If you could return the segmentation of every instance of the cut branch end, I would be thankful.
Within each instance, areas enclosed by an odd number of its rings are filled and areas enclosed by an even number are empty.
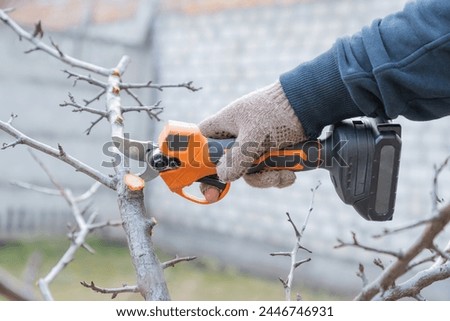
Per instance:
[[[132,191],[139,191],[144,189],[145,185],[145,181],[141,178],[133,174],[126,174],[124,177],[124,181],[126,186]]]

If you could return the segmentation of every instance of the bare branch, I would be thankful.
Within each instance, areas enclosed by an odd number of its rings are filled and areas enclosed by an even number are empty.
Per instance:
[[[440,258],[439,256],[433,265],[436,266],[443,264],[445,261],[443,257],[441,256]],[[450,239],[446,246],[444,250],[445,253],[450,253]]]
[[[443,201],[438,195],[438,180],[439,176],[444,168],[447,166],[450,160],[450,156],[449,156],[438,166],[434,166],[433,186],[432,193],[432,214],[436,214],[438,210],[438,204],[442,202]]]
[[[87,191],[80,195],[74,198],[74,201],[77,202],[81,202],[86,200],[92,197],[99,189],[101,185],[98,181],[91,185],[91,186]]]
[[[3,9],[3,12],[8,13],[14,12],[15,10],[15,8],[11,7],[12,8],[7,8]],[[4,21],[3,20],[3,19],[0,18],[0,20]]]
[[[436,255],[432,255],[432,256],[427,257],[415,262],[411,262],[408,266],[406,270],[409,271],[416,267],[425,263],[431,262],[435,262],[436,260]]]
[[[129,95],[136,101],[139,106],[144,106],[144,104],[140,101],[139,97],[130,90],[126,88],[125,87],[125,92]]]
[[[450,255],[444,251],[440,250],[437,245],[433,243],[430,248],[431,249],[439,255],[446,261],[450,260]]]
[[[102,75],[107,76],[111,74],[112,70],[95,65],[72,57],[63,53],[57,45],[51,40],[52,46],[47,45],[43,41],[26,31],[10,18],[4,10],[0,10],[0,19],[14,31],[21,39],[25,39],[35,46],[31,51],[37,50],[41,50],[56,58],[65,63],[71,66],[90,71]]]
[[[10,184],[26,189],[32,190],[34,191],[48,195],[57,196],[61,196],[60,191],[56,189],[53,189],[36,185],[23,182],[15,181],[11,181]]]
[[[117,288],[102,288],[95,285],[93,281],[89,283],[83,281],[79,283],[86,288],[89,288],[96,292],[104,294],[112,294],[112,299],[116,298],[118,294],[123,293],[138,293],[140,292],[138,286],[131,286],[125,285],[121,287]]]
[[[309,258],[297,261],[297,255],[299,250],[303,249],[311,253],[310,251],[305,248],[301,245],[301,241],[302,237],[307,225],[311,214],[314,207],[314,203],[315,193],[321,184],[320,180],[315,187],[311,189],[312,195],[309,209],[301,229],[299,230],[294,222],[291,217],[289,213],[286,213],[288,220],[292,227],[294,231],[296,239],[296,242],[291,252],[278,252],[270,253],[271,256],[286,256],[290,257],[290,269],[286,281],[279,277],[279,279],[283,285],[285,292],[285,300],[290,301],[291,299],[291,292],[293,281],[295,269],[301,265],[312,260]]]
[[[1,148],[0,149],[0,150],[4,150],[8,148],[14,148],[16,145],[23,144],[23,142],[22,138],[18,138],[18,139],[11,143],[3,143]]]
[[[365,269],[363,264],[359,263],[359,268],[357,273],[355,274],[360,278],[361,278],[363,285],[363,287],[367,285],[368,284],[368,280],[365,274]]]
[[[63,187],[59,184],[53,176],[48,169],[35,154],[31,149],[27,149],[34,160],[41,168],[46,174],[51,182],[56,188],[60,193],[60,195],[66,198],[65,191]],[[65,199],[69,202],[71,200]]]
[[[390,289],[386,290],[383,294],[382,299],[385,300],[397,300],[401,298],[408,297],[416,298],[421,296],[420,294],[421,290],[438,281],[443,280],[450,278],[450,261],[445,264],[440,266],[433,266],[428,269],[419,272],[408,280]]]
[[[151,106],[132,106],[122,107],[122,113],[133,112],[139,112],[143,111],[147,113],[150,119],[155,119],[159,121],[160,120],[159,115],[159,114],[163,112],[163,107],[160,107],[161,101],[158,101],[157,103]]]
[[[421,220],[409,225],[406,225],[406,226],[394,229],[384,229],[382,233],[371,236],[374,238],[381,238],[385,236],[400,232],[411,229],[421,226],[430,222],[433,218],[431,218],[427,219]]]
[[[92,224],[89,225],[89,229],[92,231],[97,229],[101,229],[107,227],[115,227],[122,226],[122,221],[112,221],[111,220],[104,222],[100,223]]]
[[[37,299],[30,288],[25,283],[13,276],[5,270],[0,268],[0,293],[10,300],[29,301],[33,301]]]
[[[145,207],[143,189],[131,190],[125,182],[125,178],[129,173],[129,169],[125,167],[125,163],[116,163],[114,168],[117,174],[118,183],[117,190],[119,209],[129,248],[132,259],[136,272],[138,289],[145,300],[170,300],[169,292],[164,277],[162,266],[157,256],[153,247],[152,237],[152,229],[156,221],[149,218]],[[112,74],[108,77],[108,86],[106,94],[106,102],[107,110],[109,115],[108,119],[111,127],[111,136],[124,137],[123,119],[120,93],[121,77],[130,59],[125,55],[119,63]]]
[[[67,77],[68,79],[73,78],[74,78],[74,81],[73,86],[75,87],[78,81],[84,81],[92,85],[105,89],[107,88],[107,84],[103,82],[92,78],[91,75],[87,76],[88,77],[75,73],[71,72],[67,70],[64,70],[62,71],[68,75]]]
[[[80,246],[84,249],[89,253],[93,255],[96,253],[94,249],[88,244],[86,243],[84,243]]]
[[[75,253],[82,247],[91,253],[95,252],[86,242],[87,235],[95,229],[107,226],[111,226],[111,224],[105,223],[93,225],[94,221],[97,215],[97,212],[93,212],[87,220],[84,219],[83,214],[78,205],[77,199],[73,195],[71,191],[62,187],[54,178],[42,162],[33,154],[32,155],[46,173],[52,182],[57,188],[60,193],[65,199],[71,208],[72,214],[78,226],[78,231],[73,230],[69,235],[71,242],[70,246],[59,260],[45,277],[39,279],[38,284],[44,299],[49,300],[54,300],[49,287],[49,285],[57,276],[74,258]],[[90,189],[79,197],[78,200],[85,200],[93,195],[98,188],[98,184],[94,184]]]
[[[364,245],[363,245],[357,240],[355,232],[351,232],[352,236],[352,241],[354,242],[345,242],[339,239],[337,239],[338,244],[334,247],[335,249],[345,247],[351,247],[351,246],[363,249],[364,250],[382,254],[386,254],[398,258],[402,258],[402,253],[381,249],[376,248]]]
[[[152,83],[154,82],[150,81],[146,83],[121,83],[120,88],[123,89],[132,89],[149,88],[156,89],[160,91],[162,91],[167,88],[185,88],[193,92],[198,91],[202,89],[202,87],[194,87],[193,85],[193,81],[185,82],[187,83],[182,83],[175,85],[170,85],[172,84],[166,85],[154,84]]]
[[[69,93],[68,95],[69,95],[70,102],[64,101],[65,102],[58,105],[61,107],[65,107],[70,106],[75,108],[71,111],[74,112],[87,112],[98,115],[102,116],[102,118],[107,118],[109,114],[105,111],[103,111],[85,106],[82,106],[77,103],[76,102],[73,96]]]
[[[85,104],[85,106],[88,106],[89,105],[96,100],[98,100],[106,93],[106,89],[104,89],[100,91],[96,96],[89,100],[83,99],[83,101]]]
[[[12,125],[12,123],[14,120],[14,119],[18,117],[18,115],[13,113],[12,112],[10,118],[7,123],[10,125]]]
[[[177,264],[181,262],[186,262],[194,260],[198,257],[195,256],[191,257],[179,257],[177,256],[173,259],[162,263],[162,268],[165,269],[169,267],[173,267]]]
[[[406,272],[411,261],[420,253],[424,250],[432,247],[435,238],[445,227],[450,221],[450,205],[448,205],[440,210],[437,216],[429,222],[422,233],[410,247],[406,250],[404,254],[390,265],[379,275],[377,279],[368,284],[355,298],[355,300],[369,300],[373,298],[379,293],[385,293],[383,298],[390,297],[388,289],[393,285],[394,281]],[[402,293],[408,293],[408,296],[413,296],[418,293],[412,293],[422,286],[424,287],[438,280],[450,277],[450,265],[448,260],[446,264],[434,264],[430,269],[419,272],[416,278],[410,279],[412,283],[421,285],[417,287],[411,288],[406,292],[407,288],[400,285],[395,286],[392,290],[397,289],[403,289]]]
[[[101,120],[105,118],[106,117],[100,116],[99,118],[92,122],[91,121],[91,125],[85,130],[85,134],[88,135],[92,132],[91,131],[95,125],[97,125]]]
[[[273,252],[269,254],[272,256],[286,256],[291,257],[291,254],[293,253],[289,252]]]
[[[295,268],[299,267],[301,265],[310,261],[311,261],[311,258],[306,258],[308,259],[305,259],[295,262],[294,267]]]
[[[61,160],[74,168],[78,171],[83,173],[98,181],[104,185],[112,189],[116,190],[116,184],[114,180],[107,176],[94,169],[75,158],[63,152],[61,148],[56,149],[49,146],[43,143],[33,139],[29,137],[9,124],[2,121],[0,121],[0,130],[2,130],[13,137],[17,139],[16,144],[23,144],[40,151],[51,156]]]

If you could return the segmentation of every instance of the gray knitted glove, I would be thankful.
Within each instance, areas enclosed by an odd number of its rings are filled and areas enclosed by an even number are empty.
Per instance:
[[[206,119],[199,124],[199,128],[204,136],[212,138],[236,138],[236,143],[221,159],[217,168],[218,177],[224,181],[234,181],[242,176],[249,185],[256,187],[285,187],[294,183],[296,177],[294,172],[288,170],[266,171],[254,174],[245,174],[247,170],[255,160],[271,148],[281,149],[307,139],[303,129],[288,100],[285,95],[280,83],[278,81],[273,84],[245,95],[232,103],[214,115]],[[201,191],[206,192],[206,186],[202,186]]]

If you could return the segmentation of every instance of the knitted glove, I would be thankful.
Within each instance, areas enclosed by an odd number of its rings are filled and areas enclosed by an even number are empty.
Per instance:
[[[243,177],[248,184],[255,187],[285,187],[294,183],[296,177],[294,173],[288,170],[270,171],[265,171],[253,174],[244,174],[254,161],[271,148],[281,149],[307,139],[302,126],[289,103],[278,80],[273,84],[245,95],[232,103],[214,115],[206,119],[199,124],[200,130],[204,136],[212,138],[236,138],[235,144],[221,159],[217,168],[217,172],[220,179],[227,182]],[[208,186],[202,186],[201,190],[205,193]]]

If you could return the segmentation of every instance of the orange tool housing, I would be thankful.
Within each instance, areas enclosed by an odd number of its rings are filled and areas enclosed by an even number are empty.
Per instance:
[[[210,204],[206,199],[197,197],[184,191],[184,188],[204,177],[212,175],[216,175],[216,165],[210,161],[209,155],[208,142],[207,138],[202,135],[199,129],[195,124],[173,121],[169,121],[163,129],[159,137],[159,146],[162,154],[170,158],[174,158],[178,160],[180,164],[178,168],[163,171],[159,174],[171,191],[176,193],[185,198],[199,204]],[[229,182],[221,193],[218,200],[222,199],[227,193],[230,187]]]

